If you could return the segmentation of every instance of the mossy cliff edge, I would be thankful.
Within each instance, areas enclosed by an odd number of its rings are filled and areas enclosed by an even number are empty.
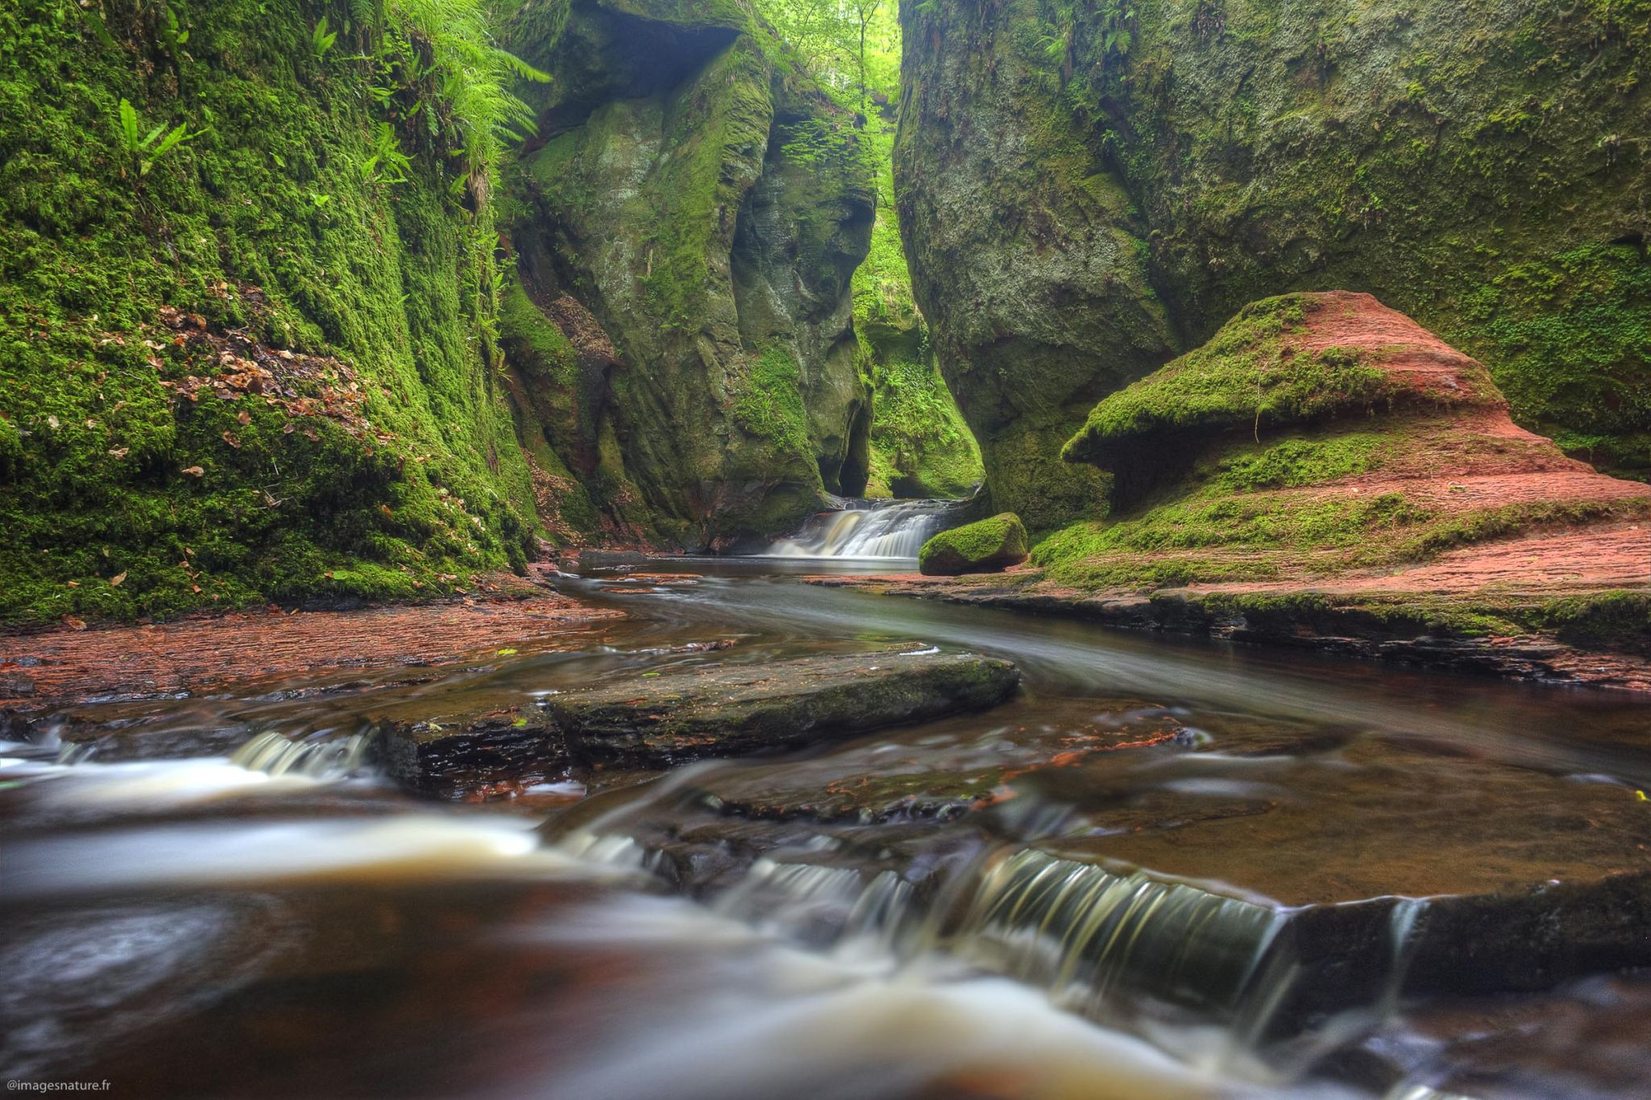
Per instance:
[[[0,624],[167,613],[274,599],[295,602],[430,595],[469,584],[473,571],[521,563],[532,548],[533,492],[501,387],[492,338],[494,241],[488,192],[493,117],[465,98],[480,89],[453,52],[485,49],[480,26],[430,18],[437,5],[348,5],[176,0],[155,6],[23,0],[0,13],[0,425]]]
[[[1508,398],[1516,422],[1553,436],[1569,452],[1622,471],[1651,469],[1651,267],[1645,248],[1651,129],[1651,3],[1348,5],[1267,0],[1143,0],[1132,5],[1043,0],[903,5],[905,106],[894,166],[917,299],[933,327],[947,379],[982,446],[995,505],[1016,508],[1036,530],[1094,510],[1106,484],[1091,468],[1060,464],[1058,451],[1097,400],[1206,339],[1245,303],[1290,289],[1369,290],[1485,363]]]
[[[850,281],[867,252],[876,204],[870,157],[854,122],[788,62],[773,35],[742,3],[690,4],[659,0],[526,2],[506,21],[503,34],[511,49],[558,78],[533,94],[540,131],[524,150],[512,187],[516,203],[509,223],[518,279],[503,331],[514,360],[550,377],[572,398],[535,411],[554,460],[587,486],[593,513],[664,542],[698,547],[787,532],[832,493],[859,494],[868,483],[872,393],[859,367]]]

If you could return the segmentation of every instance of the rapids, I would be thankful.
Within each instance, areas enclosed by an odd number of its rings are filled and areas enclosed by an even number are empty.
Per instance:
[[[1381,930],[1382,980],[1339,1010],[1296,1021],[1284,1007],[1302,981],[1278,908],[1239,889],[1253,856],[1233,855],[1231,881],[1154,877],[1074,859],[1061,848],[1172,814],[1219,821],[1274,804],[1329,818],[1352,798],[1422,802],[1424,772],[1394,761],[1461,761],[1595,791],[1648,783],[1644,706],[1606,693],[1545,690],[1285,654],[1120,635],[1077,624],[805,586],[786,576],[787,561],[669,561],[670,580],[638,586],[611,568],[561,580],[565,591],[632,617],[522,655],[201,698],[108,703],[64,713],[58,734],[93,727],[99,738],[0,745],[0,1062],[14,1079],[112,1079],[118,1096],[835,1097],[1634,1096],[1650,1078],[1651,986],[1631,975],[1584,979],[1553,992],[1495,999],[1409,997],[1403,987],[1428,899],[1394,899]],[[476,698],[522,698],[714,660],[758,661],[855,647],[868,641],[963,645],[1017,661],[1028,689],[1010,705],[778,758],[703,762],[659,775],[570,775],[499,802],[453,805],[413,799],[377,775],[370,750],[376,712]],[[900,787],[883,815],[855,784],[867,772],[901,783],[1002,772],[1009,796],[976,813],[919,812]],[[1160,748],[1027,773],[1040,748],[1103,730],[1127,739],[1173,720],[1185,733]],[[756,810],[848,784],[847,810],[823,817]],[[1351,846],[1339,854],[1350,874],[1381,857]],[[731,638],[722,652],[687,645]]]

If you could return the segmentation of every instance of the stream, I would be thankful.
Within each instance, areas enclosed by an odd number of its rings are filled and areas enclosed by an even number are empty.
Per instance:
[[[1384,919],[1391,965],[1366,997],[1292,1017],[1284,1005],[1303,992],[1276,945],[1281,917],[1246,893],[1279,877],[1282,842],[1266,830],[1179,856],[1210,868],[1186,881],[1150,880],[1074,860],[1067,847],[1122,837],[1146,851],[1253,820],[1316,835],[1321,864],[1289,873],[1313,888],[1353,890],[1397,860],[1350,825],[1427,812],[1409,874],[1447,885],[1476,861],[1471,821],[1500,813],[1548,830],[1532,799],[1623,797],[1651,784],[1646,707],[1626,696],[1458,678],[1317,656],[1126,635],[1076,623],[804,585],[795,574],[868,568],[865,560],[808,556],[854,536],[827,523],[768,558],[607,563],[595,555],[561,590],[629,614],[516,653],[435,669],[359,674],[219,696],[98,703],[62,717],[110,733],[92,752],[44,740],[0,744],[0,1060],[10,1078],[112,1081],[117,1096],[872,1097],[1637,1096],[1651,1084],[1651,982],[1631,973],[1577,974],[1542,992],[1467,995],[1426,990],[1410,936],[1428,901],[1398,898]],[[664,773],[569,774],[505,800],[457,804],[412,798],[379,775],[367,747],[373,713],[477,699],[518,699],[713,661],[768,661],[871,644],[964,647],[1013,660],[1025,674],[1020,696],[998,708],[770,758],[695,763]],[[871,513],[853,521],[883,557],[898,546]],[[1091,753],[1094,731],[1145,749]],[[982,783],[994,792],[982,810],[962,812]]]

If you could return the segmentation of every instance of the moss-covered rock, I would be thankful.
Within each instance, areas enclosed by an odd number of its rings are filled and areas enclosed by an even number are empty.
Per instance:
[[[79,5],[23,0],[0,17],[0,339],[0,625],[74,616],[129,617],[276,599],[295,601],[430,594],[465,584],[473,570],[521,563],[532,544],[534,496],[499,379],[491,333],[495,291],[489,165],[475,163],[463,103],[479,75],[445,47],[477,26],[430,28],[394,6],[357,22],[349,5],[177,0],[165,5]],[[329,51],[314,44],[322,16],[340,35]]]
[[[1651,516],[1651,486],[1606,477],[1563,455],[1550,441],[1517,428],[1485,368],[1366,294],[1302,293],[1253,303],[1201,347],[1103,400],[1065,450],[1069,460],[1104,465],[1112,478],[1110,518],[1067,524],[1039,544],[1032,557],[1057,584],[1089,590],[1147,590],[1191,584],[1320,582],[1352,572],[1427,560],[1445,551],[1540,529],[1584,529],[1597,522]]]
[[[1098,399],[1208,338],[1245,303],[1289,290],[1342,287],[1373,292],[1486,364],[1508,397],[1517,422],[1553,434],[1566,448],[1623,467],[1651,468],[1651,288],[1643,197],[1651,183],[1651,151],[1635,136],[1651,130],[1651,4],[1475,5],[1204,0],[1196,5],[1150,0],[1124,6],[1010,0],[1000,3],[905,5],[905,100],[895,168],[917,299],[933,326],[944,372],[981,443],[994,499],[1042,529],[1096,501],[1104,487],[1051,477],[1056,450]]]
[[[925,543],[919,553],[919,567],[922,574],[947,576],[999,571],[1028,559],[1028,538],[1026,529],[1020,518],[1012,513],[1004,513],[937,534]]]
[[[582,402],[548,410],[541,424],[551,446],[571,470],[590,469],[588,440],[611,441],[597,448],[596,504],[668,540],[692,546],[784,532],[822,504],[824,492],[859,493],[868,479],[870,396],[857,362],[849,279],[866,253],[874,202],[869,160],[853,122],[784,61],[771,34],[740,0],[708,5],[578,0],[570,5],[524,4],[506,28],[512,47],[559,76],[536,100],[542,138],[523,158],[511,231],[524,293],[550,324],[558,323],[547,306],[567,295],[579,300],[610,339],[618,360],[597,377],[581,374]],[[534,359],[531,315],[508,345]]]

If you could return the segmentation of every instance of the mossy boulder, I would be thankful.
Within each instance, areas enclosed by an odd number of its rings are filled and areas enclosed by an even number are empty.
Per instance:
[[[859,494],[868,480],[871,393],[859,367],[849,280],[867,251],[875,200],[868,153],[851,119],[783,58],[779,43],[743,0],[704,5],[577,0],[570,5],[524,5],[505,26],[507,44],[559,78],[535,93],[541,136],[526,152],[512,187],[514,211],[509,230],[529,311],[513,319],[506,348],[527,367],[537,355],[534,326],[565,327],[552,305],[567,296],[577,300],[611,342],[618,362],[578,376],[581,400],[543,410],[542,432],[568,469],[592,471],[591,494],[606,513],[650,528],[660,540],[694,547],[786,532],[824,503],[826,493]]]
[[[1028,535],[1022,520],[1014,513],[1004,513],[937,534],[925,543],[919,552],[919,567],[922,574],[950,576],[972,573],[996,572],[1025,561],[1028,556]]]
[[[1372,292],[1486,364],[1510,402],[1515,422],[1553,436],[1572,453],[1622,468],[1651,469],[1651,280],[1642,197],[1651,186],[1651,150],[1631,136],[1651,131],[1651,5],[1587,4],[1573,10],[1503,1],[1479,5],[1210,0],[1195,5],[1147,0],[1128,7],[1008,0],[991,5],[928,4],[903,6],[905,94],[894,165],[917,302],[932,326],[944,374],[981,444],[994,504],[1014,508],[1037,530],[1100,506],[1107,487],[1082,468],[1061,471],[1056,455],[1098,400],[1206,340],[1246,303],[1291,290],[1345,287]]]

